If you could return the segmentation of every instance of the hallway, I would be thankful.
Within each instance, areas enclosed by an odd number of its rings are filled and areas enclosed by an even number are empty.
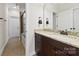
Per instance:
[[[18,37],[14,38],[9,39],[9,40],[5,48],[4,49],[2,56],[25,56],[25,50],[23,46],[22,41],[21,43]]]

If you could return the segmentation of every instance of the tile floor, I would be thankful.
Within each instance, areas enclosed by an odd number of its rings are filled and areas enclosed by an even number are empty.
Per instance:
[[[5,48],[4,49],[2,56],[25,56],[25,50],[22,43],[19,39],[18,37],[14,38],[9,39],[9,40]]]

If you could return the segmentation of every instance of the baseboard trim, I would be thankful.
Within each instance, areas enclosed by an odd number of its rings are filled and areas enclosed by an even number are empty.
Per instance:
[[[31,52],[29,56],[35,56],[36,54],[34,50],[32,53]]]
[[[8,39],[4,44],[0,50],[0,56],[2,56],[2,54],[6,45],[8,41]]]
[[[32,56],[37,56],[37,54],[33,54]]]

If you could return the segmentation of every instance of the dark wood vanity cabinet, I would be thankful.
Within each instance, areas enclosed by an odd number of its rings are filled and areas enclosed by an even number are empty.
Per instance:
[[[69,45],[61,42],[54,39],[49,38],[39,34],[35,33],[35,50],[37,54],[37,55],[42,56],[79,56],[79,49],[75,47]]]
[[[40,35],[35,33],[35,50],[38,55],[42,53],[39,52],[41,52],[41,48],[42,44],[41,40],[42,38]]]

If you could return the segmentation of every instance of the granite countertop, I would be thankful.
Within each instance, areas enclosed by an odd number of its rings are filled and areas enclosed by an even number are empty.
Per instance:
[[[39,30],[35,30],[35,33],[37,33],[50,38],[53,39],[57,40],[58,41],[62,42],[75,47],[79,48],[79,37],[68,35],[64,35],[50,31]]]

